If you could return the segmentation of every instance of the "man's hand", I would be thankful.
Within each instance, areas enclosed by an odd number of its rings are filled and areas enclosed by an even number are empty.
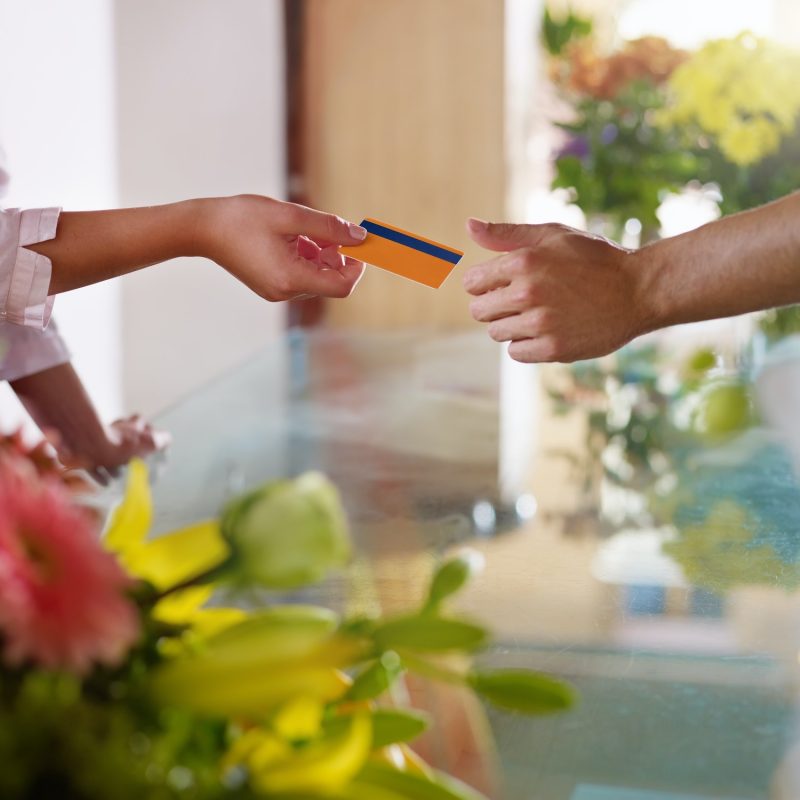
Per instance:
[[[648,313],[639,295],[637,255],[601,237],[587,234],[559,224],[529,225],[494,224],[471,219],[467,228],[474,241],[483,247],[503,254],[467,270],[463,278],[466,291],[475,296],[470,305],[472,317],[488,324],[489,335],[498,342],[510,341],[509,354],[520,362],[569,362],[608,354],[647,330]]]
[[[316,295],[334,298],[349,297],[365,270],[363,263],[338,253],[338,246],[359,244],[366,236],[366,230],[337,216],[294,204],[254,195],[243,195],[198,202],[206,204],[207,213],[201,212],[197,234],[199,252],[215,261],[264,299],[278,301]]]

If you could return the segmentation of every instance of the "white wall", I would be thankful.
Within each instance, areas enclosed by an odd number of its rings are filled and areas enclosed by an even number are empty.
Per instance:
[[[116,145],[111,0],[81,0],[79,14],[73,4],[55,0],[0,0],[0,136],[8,156],[12,179],[7,206],[60,205],[68,209],[113,207],[116,202]],[[120,296],[118,284],[107,283],[60,296],[54,312],[74,354],[74,360],[101,412],[106,416],[118,414],[121,405],[120,342]],[[0,417],[5,428],[20,418],[10,391],[3,385],[0,401]]]
[[[123,205],[161,203],[188,197],[252,192],[278,196],[285,195],[284,68],[282,0],[116,0],[120,198]],[[259,349],[283,329],[284,307],[264,304],[217,267],[197,259],[184,259],[123,279],[124,337],[124,397],[126,407],[149,414],[158,410]]]
[[[0,0],[0,134],[13,172],[8,206],[62,205],[66,209],[88,209],[164,202],[189,196],[257,192],[281,197],[285,192],[282,0],[113,0]],[[137,409],[152,414],[265,345],[283,328],[284,308],[264,304],[216,267],[194,260],[183,260],[134,276],[60,296],[55,313],[88,389],[106,420]],[[23,418],[9,389],[1,386],[0,417],[5,429]]]

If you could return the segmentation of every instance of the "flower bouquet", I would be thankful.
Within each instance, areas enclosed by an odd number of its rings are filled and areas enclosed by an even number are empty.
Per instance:
[[[554,157],[553,187],[568,191],[595,231],[622,240],[624,231],[640,232],[644,243],[659,236],[660,208],[668,196],[694,189],[715,200],[721,213],[734,213],[779,198],[800,186],[800,86],[795,79],[800,62],[798,53],[748,33],[707,43],[694,51],[682,50],[655,36],[608,46],[595,35],[593,21],[572,14],[558,18],[546,10],[542,27],[549,74],[560,100],[559,144]],[[603,489],[630,490],[639,496],[630,504],[645,525],[652,524],[654,507],[658,523],[674,521],[661,512],[669,506],[676,513],[686,504],[660,502],[661,487],[679,482],[678,492],[698,478],[692,467],[698,454],[736,437],[755,424],[747,359],[740,361],[736,374],[721,374],[716,353],[703,349],[679,361],[659,340],[633,343],[607,359],[576,365],[550,385],[557,409],[573,409],[578,397],[586,408],[588,440],[595,464],[602,464]],[[759,334],[768,344],[800,331],[799,307],[785,307],[759,315]],[[680,519],[679,531],[695,531],[701,523]],[[597,484],[597,469],[590,473],[586,476]],[[713,471],[719,481],[724,469]]]
[[[501,708],[532,714],[554,712],[571,705],[571,689],[553,678],[521,670],[478,671],[463,657],[488,643],[484,626],[446,611],[447,599],[469,580],[476,562],[467,554],[445,561],[434,574],[424,606],[406,615],[387,618],[344,618],[323,607],[276,603],[250,610],[221,602],[246,586],[285,590],[319,581],[349,560],[350,546],[345,518],[335,488],[319,473],[272,483],[230,502],[218,517],[157,538],[148,538],[152,512],[146,467],[139,461],[130,464],[125,494],[100,540],[100,521],[80,503],[52,465],[7,440],[0,454],[0,797],[21,800],[127,800],[282,798],[376,800],[477,798],[477,792],[424,764],[408,744],[427,726],[426,716],[389,702],[405,670],[472,689]]]
[[[563,141],[555,155],[553,187],[567,190],[595,228],[602,221],[602,232],[619,239],[629,220],[645,242],[658,236],[660,206],[668,196],[693,188],[713,197],[724,215],[744,210],[781,198],[800,187],[800,85],[795,78],[800,68],[800,53],[749,33],[708,42],[693,53],[674,48],[666,40],[651,36],[605,49],[593,34],[593,22],[570,15],[560,20],[545,12],[542,37],[549,56],[549,74],[561,99],[565,118],[556,124],[563,132]],[[795,307],[765,313],[761,320],[768,340],[800,331],[800,314]]]

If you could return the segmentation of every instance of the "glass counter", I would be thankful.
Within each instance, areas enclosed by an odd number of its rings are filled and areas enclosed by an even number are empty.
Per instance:
[[[160,532],[216,513],[228,496],[269,479],[320,469],[340,487],[350,518],[358,556],[349,572],[296,596],[350,611],[401,611],[419,600],[437,558],[466,545],[484,553],[487,569],[458,600],[459,610],[487,622],[496,635],[492,647],[477,657],[486,665],[530,667],[557,675],[575,685],[580,699],[574,710],[557,716],[528,718],[470,706],[471,698],[434,696],[417,687],[414,698],[437,718],[437,731],[424,745],[425,755],[496,797],[512,800],[752,800],[800,797],[800,740],[796,718],[800,639],[800,495],[793,465],[800,452],[794,432],[800,400],[800,360],[791,346],[760,360],[757,375],[749,361],[733,392],[719,391],[715,405],[705,379],[703,359],[655,351],[645,342],[606,363],[592,362],[572,368],[516,365],[480,331],[455,335],[291,333],[257,357],[162,414],[156,424],[171,431],[175,441],[154,486]],[[751,400],[760,402],[761,421],[754,417]]]

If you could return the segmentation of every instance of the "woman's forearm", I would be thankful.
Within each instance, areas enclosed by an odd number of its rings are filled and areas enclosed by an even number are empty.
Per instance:
[[[682,235],[660,241],[644,248],[634,255],[641,273],[637,294],[646,310],[645,328],[650,330],[676,324],[735,315],[800,302],[800,194],[793,194],[778,201],[753,210],[729,216]]]
[[[180,256],[204,256],[216,262],[264,299],[276,301],[303,296],[347,297],[363,274],[364,264],[338,254],[338,245],[357,245],[368,235],[365,229],[331,214],[262,196],[242,195],[232,197],[195,199],[161,206],[106,211],[62,212],[55,238],[28,247],[50,259],[52,266],[49,294],[55,294],[117,276]]]
[[[197,232],[207,205],[212,200],[191,200],[167,205],[105,211],[63,212],[59,219],[57,235],[54,239],[29,247],[49,258],[52,264],[50,293],[55,294],[122,275],[140,268],[181,256],[198,255]]]
[[[108,442],[105,429],[80,379],[71,364],[65,363],[10,382],[12,388],[36,424],[44,431],[56,431],[59,438],[58,447],[66,456],[83,458],[92,465],[104,462]]]

